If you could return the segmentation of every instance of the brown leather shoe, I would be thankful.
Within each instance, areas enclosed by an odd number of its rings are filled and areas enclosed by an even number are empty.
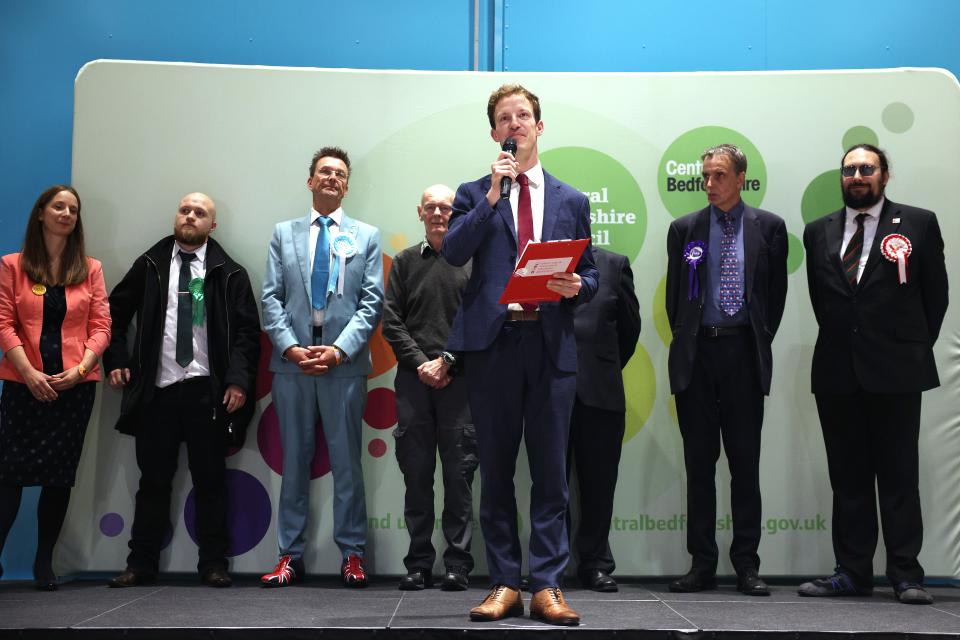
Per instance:
[[[580,616],[568,606],[559,588],[552,587],[541,590],[534,594],[530,606],[530,617],[551,624],[567,626],[579,626]]]
[[[108,581],[108,587],[123,588],[137,586],[152,582],[156,579],[156,575],[138,572],[131,569],[127,568],[122,573]]]
[[[488,595],[481,604],[470,610],[470,619],[474,621],[494,621],[509,617],[522,616],[524,612],[523,600],[520,592],[504,585],[498,585],[493,587]]]
[[[226,588],[232,586],[232,580],[226,569],[218,568],[213,568],[204,572],[201,577],[201,581],[204,585],[216,588]]]

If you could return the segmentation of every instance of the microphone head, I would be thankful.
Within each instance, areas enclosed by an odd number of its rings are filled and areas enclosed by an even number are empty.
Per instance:
[[[502,146],[502,150],[510,153],[515,155],[517,150],[517,145],[516,141],[513,137],[509,137],[504,140]]]

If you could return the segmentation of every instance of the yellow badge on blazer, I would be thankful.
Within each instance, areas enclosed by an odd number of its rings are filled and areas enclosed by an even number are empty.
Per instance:
[[[35,295],[40,296],[44,295],[48,289],[43,284],[39,284],[39,283],[32,286],[32,291]]]

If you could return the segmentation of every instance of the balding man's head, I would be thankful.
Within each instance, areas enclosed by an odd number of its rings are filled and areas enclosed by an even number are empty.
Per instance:
[[[452,210],[452,205],[455,195],[452,189],[445,185],[437,184],[427,188],[422,194],[420,204],[417,208],[419,219],[423,222],[427,240],[437,252],[448,229],[448,225]]]
[[[181,200],[175,217],[174,228],[174,235],[177,241],[186,249],[193,249],[197,248],[205,243],[212,230],[216,228],[216,211],[215,204],[211,198],[205,194],[198,192],[186,194]]]

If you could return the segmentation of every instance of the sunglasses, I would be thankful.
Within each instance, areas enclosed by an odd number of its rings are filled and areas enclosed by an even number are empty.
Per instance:
[[[852,178],[858,171],[862,177],[870,177],[877,171],[878,167],[870,164],[862,164],[860,165],[847,165],[842,167],[842,176],[846,178]]]

